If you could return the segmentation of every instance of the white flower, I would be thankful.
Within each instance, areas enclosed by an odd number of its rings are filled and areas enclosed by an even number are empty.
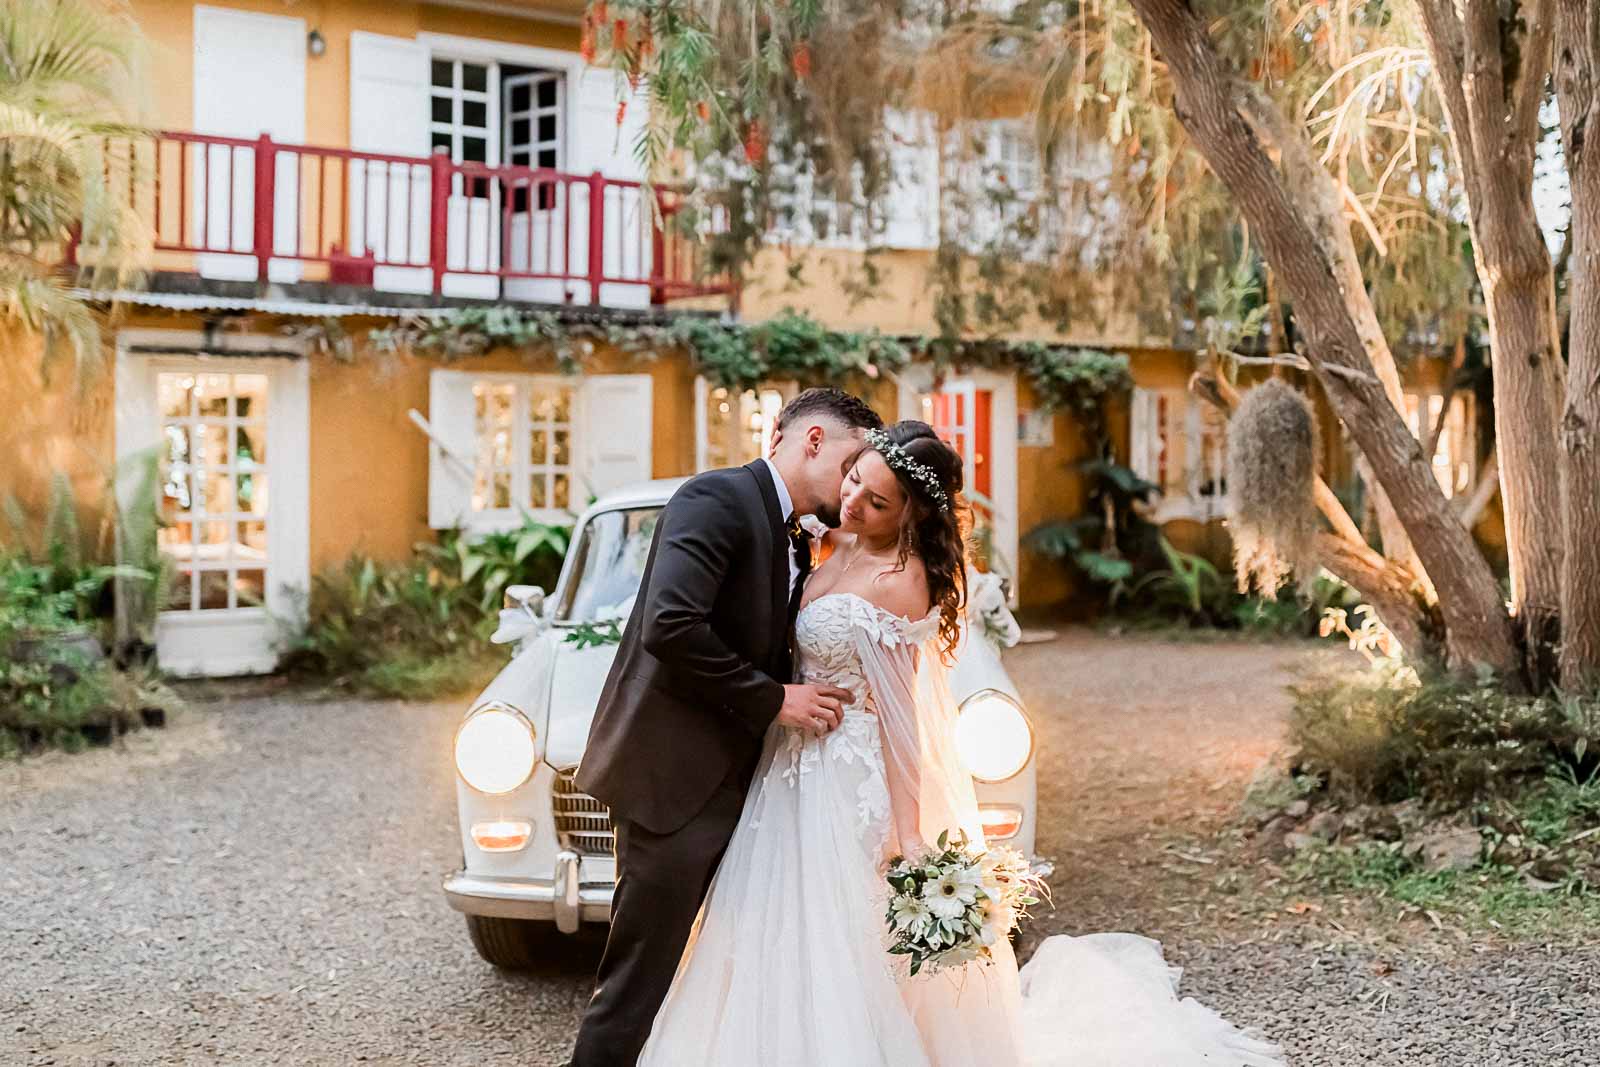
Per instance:
[[[908,894],[897,894],[892,901],[892,911],[895,928],[902,931],[909,930],[919,936],[931,918],[931,914],[927,906],[915,897]]]
[[[926,883],[923,888],[923,898],[929,910],[940,919],[951,920],[961,917],[969,906],[976,901],[980,884],[976,873],[969,868],[955,868],[941,872],[938,877]]]

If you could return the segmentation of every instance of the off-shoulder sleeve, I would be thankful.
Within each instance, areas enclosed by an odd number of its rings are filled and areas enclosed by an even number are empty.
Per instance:
[[[956,711],[945,681],[945,671],[932,642],[938,631],[935,616],[914,624],[863,603],[853,622],[856,646],[880,730],[893,822],[895,850],[903,854],[913,853],[948,830],[953,835],[963,829],[974,842],[981,842],[981,827],[969,773],[962,768],[955,751],[954,724]]]

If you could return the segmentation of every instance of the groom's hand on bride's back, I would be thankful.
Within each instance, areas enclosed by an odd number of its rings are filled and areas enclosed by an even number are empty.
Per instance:
[[[839,726],[844,706],[853,700],[853,694],[847,690],[827,685],[793,684],[784,686],[784,698],[777,717],[778,722],[789,727],[804,730],[816,736],[823,736]]]

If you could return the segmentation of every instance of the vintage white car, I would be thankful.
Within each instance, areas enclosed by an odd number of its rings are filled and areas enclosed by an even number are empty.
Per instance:
[[[468,709],[453,739],[463,866],[443,880],[448,904],[465,914],[472,942],[484,960],[503,968],[535,967],[558,935],[576,933],[582,924],[608,922],[615,875],[608,809],[573,784],[599,694],[616,650],[617,627],[629,615],[658,515],[682,479],[646,483],[605,495],[579,519],[557,588],[549,597],[535,587],[512,587],[495,640],[517,643],[516,656]],[[1036,788],[1033,730],[1018,693],[1001,664],[998,648],[1016,643],[1019,633],[996,580],[979,575],[974,579],[969,631],[951,675],[952,689],[961,706],[957,741],[975,777],[987,837],[1033,855]]]

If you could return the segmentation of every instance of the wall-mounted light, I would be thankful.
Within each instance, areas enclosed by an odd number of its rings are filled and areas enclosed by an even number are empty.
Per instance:
[[[310,56],[319,57],[326,53],[327,45],[325,38],[319,29],[312,29],[307,37],[307,49]]]

